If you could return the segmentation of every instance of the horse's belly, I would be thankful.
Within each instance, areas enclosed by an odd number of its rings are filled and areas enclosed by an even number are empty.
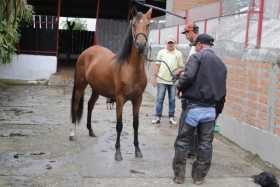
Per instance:
[[[125,92],[125,94],[124,94],[126,98],[131,99],[135,99],[133,98],[138,97],[142,95],[145,89],[146,85],[133,85],[135,86],[126,87]]]
[[[91,85],[92,89],[97,93],[100,95],[107,97],[111,97],[110,98],[114,97],[114,86],[113,84],[109,84],[106,82],[92,82]]]
[[[94,91],[100,95],[107,97],[112,97],[114,94],[114,89],[115,91],[114,84],[114,79],[112,71],[109,63],[104,63],[103,65],[100,63],[94,63],[90,65],[90,69],[87,73],[87,80],[91,86],[93,90]]]

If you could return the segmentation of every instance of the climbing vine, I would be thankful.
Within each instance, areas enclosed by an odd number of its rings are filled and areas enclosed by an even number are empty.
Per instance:
[[[16,51],[16,46],[19,40],[20,35],[19,32],[19,25],[24,22],[28,22],[31,20],[33,11],[31,6],[27,4],[26,0],[1,0],[0,5],[0,63],[2,63],[6,64],[11,62],[11,58],[12,56]]]

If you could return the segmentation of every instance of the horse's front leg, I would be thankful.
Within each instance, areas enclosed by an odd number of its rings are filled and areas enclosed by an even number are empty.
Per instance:
[[[116,128],[117,134],[117,138],[115,146],[116,149],[115,158],[116,161],[121,161],[122,159],[122,157],[120,147],[120,138],[123,126],[122,119],[122,114],[124,103],[125,102],[123,97],[121,96],[120,96],[116,98],[116,109],[117,121]]]
[[[134,135],[134,139],[135,153],[135,157],[138,158],[142,158],[143,156],[139,147],[138,136],[139,119],[139,112],[142,101],[142,95],[136,99],[132,101],[133,107],[133,121]]]

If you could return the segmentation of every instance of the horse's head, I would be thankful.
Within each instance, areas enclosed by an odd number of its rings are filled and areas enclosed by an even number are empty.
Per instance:
[[[148,41],[149,27],[150,21],[151,19],[152,9],[150,9],[144,14],[137,12],[136,17],[135,15],[131,21],[130,21],[132,29],[132,33],[134,46],[135,46],[139,53],[143,53],[145,48]]]

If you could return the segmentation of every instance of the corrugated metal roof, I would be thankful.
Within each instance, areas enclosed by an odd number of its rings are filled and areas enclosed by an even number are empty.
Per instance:
[[[97,0],[61,0],[61,16],[68,17],[78,17],[95,18],[96,14]],[[131,0],[100,0],[100,12],[99,18],[127,19],[128,9],[131,4]],[[34,10],[35,14],[50,15],[57,15],[57,5],[58,0],[27,0],[28,3],[34,6]],[[166,0],[157,1],[153,0],[146,0],[145,2],[162,8],[166,8]],[[155,10],[153,13],[153,17],[163,15],[165,14]],[[140,11],[144,11],[148,10],[144,7],[138,7]]]

